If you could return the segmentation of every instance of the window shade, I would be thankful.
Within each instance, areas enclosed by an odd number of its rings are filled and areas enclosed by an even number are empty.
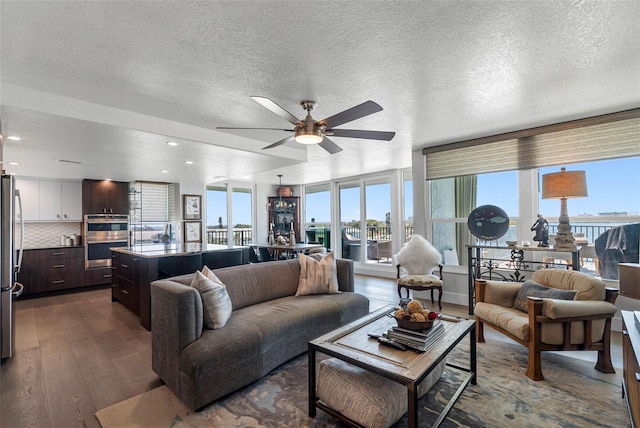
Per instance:
[[[142,222],[166,222],[169,220],[168,209],[168,185],[164,183],[141,182],[141,187],[142,203],[141,216]]]
[[[476,174],[559,165],[635,156],[640,156],[640,108],[626,111],[535,128],[423,149],[426,165],[426,180]]]

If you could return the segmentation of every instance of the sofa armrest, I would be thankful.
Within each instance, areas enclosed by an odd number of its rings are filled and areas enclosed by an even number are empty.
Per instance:
[[[515,298],[523,283],[517,282],[495,281],[477,279],[475,283],[476,287],[476,302],[482,302],[489,303],[505,307],[513,307]]]
[[[541,314],[549,318],[554,320],[570,318],[578,318],[583,319],[590,316],[592,319],[603,318],[609,318],[616,314],[617,309],[615,305],[605,301],[582,301],[551,299],[543,299],[542,306],[542,310]]]
[[[336,264],[339,290],[345,292],[355,292],[354,281],[354,265],[353,260],[347,259],[336,259]]]
[[[179,390],[180,381],[179,376],[179,366],[180,356],[185,347],[194,342],[201,336],[203,329],[203,311],[201,298],[197,290],[191,287],[169,280],[159,280],[151,283],[152,344],[152,369],[166,382]]]

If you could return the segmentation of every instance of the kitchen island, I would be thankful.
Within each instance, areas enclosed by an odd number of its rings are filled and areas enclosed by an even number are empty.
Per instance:
[[[167,244],[137,245],[126,247],[118,247],[111,250],[111,263],[112,301],[118,301],[140,317],[140,323],[146,330],[151,330],[151,308],[150,283],[156,280],[194,272],[206,265],[212,269],[237,264],[244,264],[249,262],[248,247],[233,247],[222,245],[191,243],[169,243]]]

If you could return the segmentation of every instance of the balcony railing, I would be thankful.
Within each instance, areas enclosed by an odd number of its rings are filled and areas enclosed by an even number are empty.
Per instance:
[[[226,228],[222,229],[218,228],[207,228],[206,234],[207,238],[207,243],[212,244],[225,245],[229,245],[228,232]],[[253,244],[252,228],[233,228],[233,245],[239,246]]]
[[[324,243],[325,247],[329,248],[330,227],[322,226],[307,226],[306,231],[307,240],[315,242],[319,242]],[[366,233],[367,240],[371,241],[384,240],[392,240],[392,226],[367,226]],[[358,239],[360,238],[360,233],[361,231],[359,227],[345,226],[341,229],[346,233]],[[407,242],[409,238],[413,235],[413,225],[406,225],[403,227],[404,231],[404,242]]]

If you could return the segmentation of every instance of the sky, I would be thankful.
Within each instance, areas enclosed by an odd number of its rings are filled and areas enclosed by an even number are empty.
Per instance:
[[[588,214],[593,215],[605,212],[625,212],[629,215],[640,215],[640,157],[609,161],[600,161],[568,166],[567,170],[585,170],[589,197],[568,199],[568,209],[570,217]],[[509,216],[518,216],[518,200],[514,196],[517,192],[517,173],[512,171],[498,173],[484,174],[478,177],[477,206],[488,204],[498,206],[505,210]],[[374,184],[367,187],[366,199],[367,203],[367,219],[375,219],[384,221],[386,213],[390,211],[390,184]],[[305,201],[307,210],[305,218],[308,223],[314,217],[317,223],[330,223],[330,197],[327,191],[307,195]],[[359,196],[361,191],[357,188],[342,189],[341,196],[342,204],[340,214],[342,221],[359,220],[360,203]],[[226,193],[218,191],[207,191],[207,218],[209,225],[217,224],[217,220],[221,215],[226,226]],[[251,224],[251,198],[249,193],[233,192],[233,202],[234,224]],[[560,202],[556,198],[540,200],[539,212],[548,217],[559,216]],[[560,166],[540,168],[540,176],[548,173],[559,172]],[[405,202],[405,211],[413,214],[412,197],[408,197]],[[405,182],[405,195],[412,195],[412,182]]]

